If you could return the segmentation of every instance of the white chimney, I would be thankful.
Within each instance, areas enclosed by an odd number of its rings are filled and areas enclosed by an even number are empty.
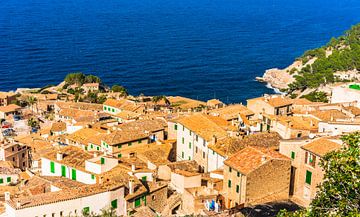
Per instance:
[[[5,197],[4,195],[5,198],[5,201],[9,201],[10,199],[10,192],[6,192],[4,193]]]
[[[131,167],[131,171],[134,172],[135,172],[136,168],[135,164],[132,164]]]
[[[57,152],[56,159],[57,157],[57,161],[59,161],[63,160],[63,153],[59,152]]]
[[[19,208],[21,207],[21,204],[18,200],[16,203],[16,207]]]
[[[134,181],[131,177],[129,180],[129,194],[133,194],[134,192]]]
[[[93,155],[94,159],[95,158],[98,156],[96,152],[94,152]]]
[[[265,162],[266,160],[266,156],[262,156],[261,161],[261,162]]]

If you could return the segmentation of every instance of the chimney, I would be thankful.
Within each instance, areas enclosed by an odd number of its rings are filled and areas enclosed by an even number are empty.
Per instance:
[[[134,182],[133,178],[130,178],[129,181],[129,194],[133,194],[134,192]]]
[[[212,143],[215,144],[216,144],[217,140],[217,138],[214,134],[212,138]]]
[[[21,204],[18,200],[16,203],[16,207],[19,208],[21,207]]]
[[[95,158],[98,156],[96,152],[94,152],[93,155],[94,159]]]
[[[5,192],[4,195],[5,201],[9,201],[10,199],[10,192]]]
[[[132,164],[131,167],[131,171],[134,172],[135,172],[136,168],[135,164]]]
[[[261,158],[261,162],[265,162],[266,160],[266,156],[263,155]]]
[[[56,157],[57,161],[59,161],[63,160],[63,153],[59,152],[58,151]]]

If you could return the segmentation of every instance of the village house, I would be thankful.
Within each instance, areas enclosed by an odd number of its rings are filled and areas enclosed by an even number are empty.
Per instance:
[[[332,89],[331,98],[331,103],[337,103],[350,102],[354,102],[356,103],[356,107],[360,108],[360,85],[355,83],[351,84],[345,84],[337,86]]]
[[[17,168],[16,169],[12,163],[13,162],[5,161],[0,161],[0,186],[4,186],[12,184],[17,184],[20,180],[20,176],[21,170]]]
[[[291,158],[291,168],[290,195],[293,201],[303,206],[308,206],[313,198],[315,197],[317,190],[317,186],[322,182],[324,173],[323,169],[319,166],[320,159],[326,154],[332,151],[340,150],[341,146],[341,140],[336,140],[324,138],[318,138],[313,140],[293,141],[285,141],[281,142],[280,147],[280,153],[281,153]]]
[[[209,158],[210,152],[208,146],[210,143],[215,144],[217,139],[225,138],[229,135],[233,135],[236,136],[236,127],[229,125],[226,120],[219,117],[198,113],[185,117],[180,118],[175,121],[174,129],[177,131],[177,144],[176,153],[177,161],[186,160],[195,160],[200,166],[201,170],[206,172],[209,171],[208,156]]]
[[[127,173],[117,175],[123,177],[120,182],[118,177],[116,182],[109,179],[95,185],[85,185],[81,183],[61,177],[41,177],[35,176],[28,181],[22,188],[32,193],[29,195],[21,194],[16,197],[12,197],[8,194],[5,199],[5,213],[9,216],[19,217],[26,216],[70,216],[94,213],[100,213],[102,209],[112,207],[117,215],[126,215],[127,211],[125,197]]]
[[[55,135],[56,136],[61,135],[66,133],[66,129],[67,129],[66,123],[62,122],[54,122],[51,127],[50,132],[51,135]]]
[[[99,90],[100,84],[98,83],[86,83],[81,86],[81,87],[84,91],[85,95],[86,94],[90,92],[98,92]]]
[[[206,186],[199,186],[201,187],[186,188],[182,195],[182,200],[183,202],[181,212],[182,215],[196,215],[200,214],[204,215],[205,213],[206,208],[206,204],[211,204],[213,200],[215,202],[217,199],[218,195],[218,191],[211,189]]]
[[[5,106],[0,106],[0,119],[8,119],[8,116],[12,115],[16,115],[20,113],[21,107],[14,104],[10,104]]]
[[[229,158],[225,161],[224,172],[223,190],[225,199],[225,204],[226,208],[230,208],[240,206],[246,206],[258,204],[276,200],[286,200],[289,196],[290,172],[291,164],[290,159],[281,154],[276,151],[266,148],[262,148],[246,147]]]
[[[217,99],[210,99],[212,100],[208,100],[206,103],[206,105],[210,108],[214,109],[218,109],[224,107],[225,105],[224,103]]]
[[[209,147],[208,163],[209,167],[209,171],[215,171],[224,166],[224,161],[237,152],[244,148],[248,146],[263,147],[270,148],[274,149],[274,150],[278,148],[279,144],[280,136],[276,133],[257,133],[259,134],[254,134],[247,136],[242,139],[238,138],[228,137],[222,139],[218,139],[215,144],[209,144],[208,149]]]
[[[16,95],[15,93],[7,92],[0,92],[0,106],[6,106],[13,103],[14,100],[16,100]]]
[[[247,108],[254,112],[257,116],[259,114],[278,115],[284,115],[284,116],[293,114],[292,113],[292,108],[293,100],[289,98],[282,95],[265,95],[265,96],[257,98],[247,100]]]
[[[114,99],[108,99],[104,102],[103,107],[103,111],[111,115],[115,115],[123,111],[128,111],[136,113],[140,113],[140,114],[144,112],[144,106],[143,104],[139,104],[134,101],[129,100],[125,99],[116,100]]]
[[[276,132],[284,139],[292,139],[296,138],[307,137],[312,134],[315,135],[318,131],[319,119],[308,115],[284,116],[277,116],[264,114],[262,122],[262,130],[265,131]]]
[[[25,145],[20,145],[19,143],[12,141],[2,141],[0,144],[0,161],[8,161],[12,163],[14,167],[19,168],[22,170],[24,170],[30,166],[29,153],[30,148]]]

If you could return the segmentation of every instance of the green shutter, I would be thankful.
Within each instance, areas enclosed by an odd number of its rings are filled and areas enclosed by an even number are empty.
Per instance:
[[[128,146],[131,146],[133,144],[130,142],[129,141]]]
[[[141,205],[141,201],[140,198],[136,198],[138,199],[135,199],[135,207],[139,207]]]
[[[142,179],[142,181],[147,181],[147,176],[144,176],[140,179]]]
[[[93,174],[91,174],[91,179],[94,180],[95,179],[95,175]]]
[[[100,147],[95,148],[99,151],[100,149]]]
[[[101,159],[101,164],[105,164],[105,160],[102,156]]]
[[[236,192],[239,193],[239,189],[240,189],[239,185],[236,185]]]
[[[308,171],[306,171],[306,180],[305,180],[307,184],[311,185],[312,172]]]
[[[189,142],[189,149],[191,149],[191,142]]]
[[[61,165],[61,171],[62,177],[66,177],[66,167],[63,165]]]
[[[182,144],[184,144],[184,138],[182,138]]]
[[[122,154],[120,152],[118,155],[118,158],[121,158],[122,156]]]
[[[182,158],[184,158],[184,152],[182,152]]]
[[[104,110],[105,112],[107,108],[106,107],[105,105],[103,109],[104,109]]]
[[[142,140],[138,140],[138,143],[141,144]]]
[[[115,112],[115,109],[112,109],[112,112]]]
[[[91,149],[93,148],[93,144],[90,145]]]
[[[175,124],[174,127],[175,130],[177,130],[177,124]]]
[[[83,210],[83,214],[86,214],[84,215],[89,214],[90,214],[90,208],[88,207],[84,207]]]
[[[111,202],[111,207],[114,209],[116,209],[118,204],[117,203],[117,199],[116,199],[112,201]]]
[[[51,173],[55,173],[55,163],[51,161],[50,164],[50,169]]]
[[[291,159],[295,159],[295,152],[292,151],[291,154]]]
[[[89,150],[88,149],[87,145],[86,147],[85,145],[85,151]]]
[[[76,182],[76,170],[74,169],[72,169],[72,180],[75,180]]]
[[[11,177],[7,177],[7,182],[10,183],[11,181]]]
[[[228,187],[231,188],[231,180],[228,180]]]
[[[0,178],[0,184],[3,184],[3,178]]]

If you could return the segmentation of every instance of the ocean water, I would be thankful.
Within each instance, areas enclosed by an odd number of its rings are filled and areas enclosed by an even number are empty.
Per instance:
[[[180,95],[204,100],[216,97],[228,103],[243,102],[249,98],[273,92],[263,84],[256,82],[254,78],[263,74],[266,69],[276,67],[285,67],[306,50],[323,45],[333,36],[339,36],[352,25],[360,22],[360,0],[300,0],[296,1],[282,0],[0,0],[0,90],[7,91],[22,87],[39,87],[49,84],[58,84],[67,73],[79,71],[100,76],[104,82],[110,85],[117,83],[127,87],[131,94],[160,95]]]

